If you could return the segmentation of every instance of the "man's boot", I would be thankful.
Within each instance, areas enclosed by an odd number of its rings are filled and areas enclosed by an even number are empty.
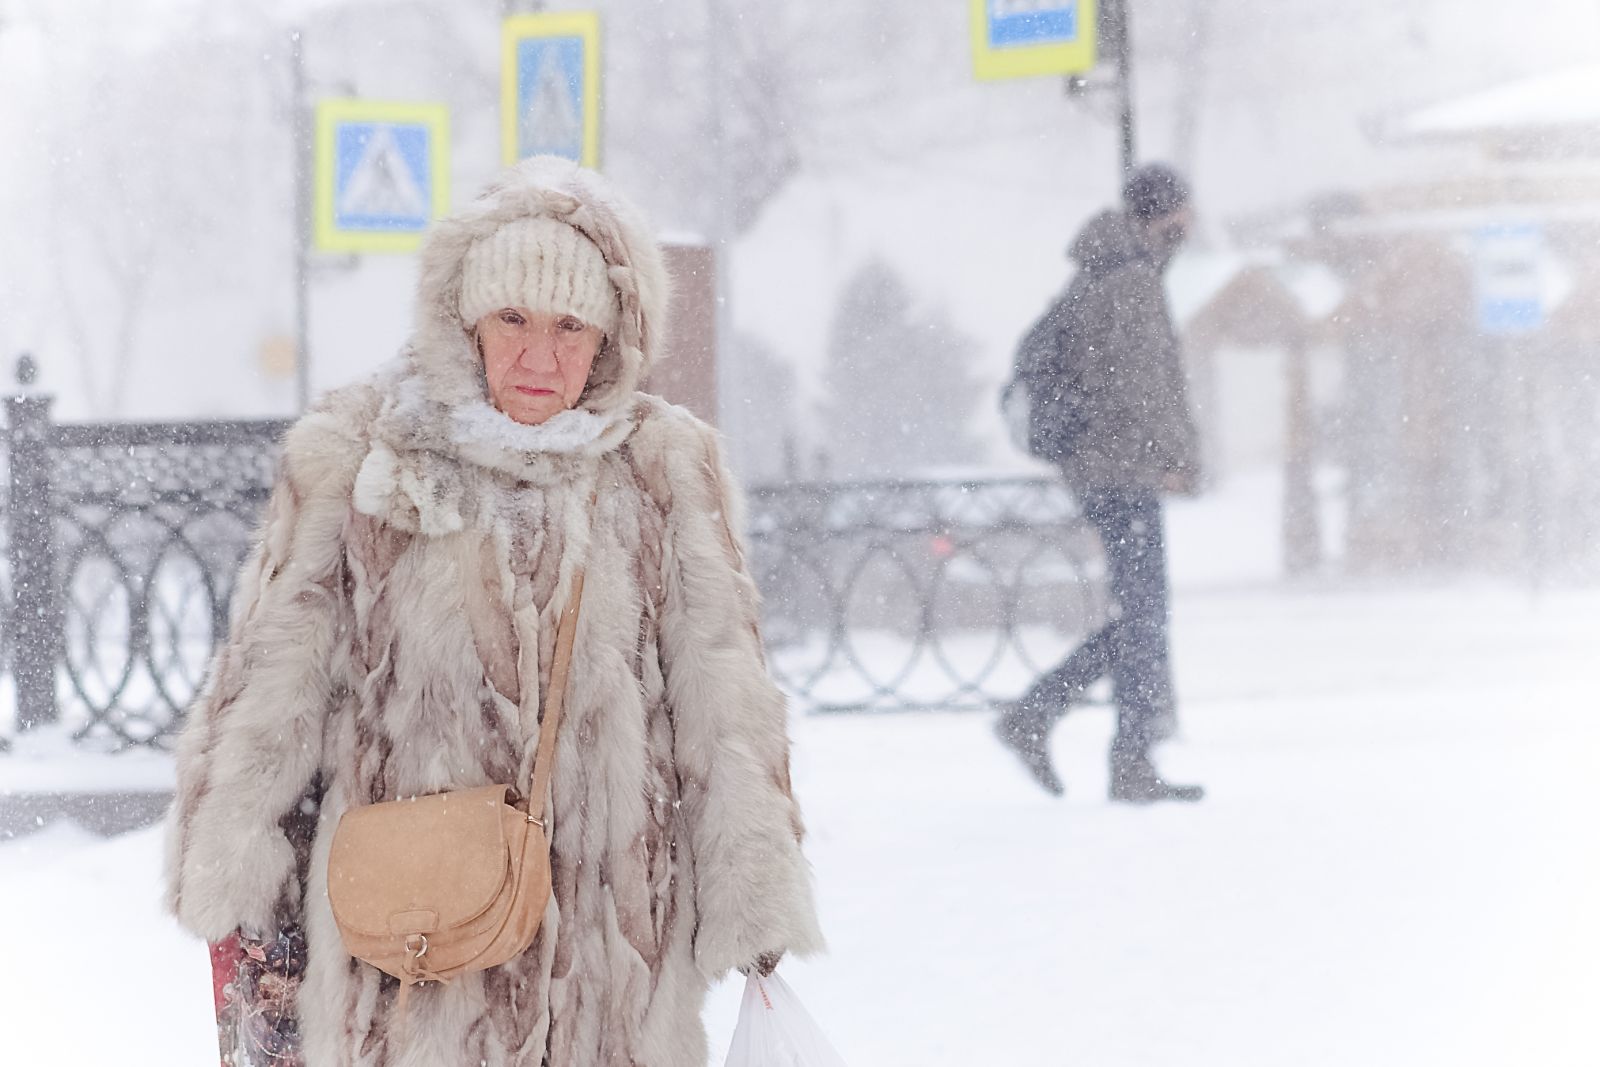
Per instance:
[[[1053,718],[1020,700],[1002,705],[1001,713],[994,725],[994,733],[1002,745],[1014,753],[1037,783],[1047,792],[1054,796],[1064,795],[1064,785],[1055,771],[1049,757],[1048,738]]]
[[[1111,769],[1109,799],[1116,802],[1139,803],[1151,803],[1162,801],[1196,802],[1204,797],[1204,788],[1198,785],[1179,785],[1167,782],[1156,770],[1150,758],[1148,741],[1141,742],[1129,741],[1119,738],[1113,744],[1110,761]]]

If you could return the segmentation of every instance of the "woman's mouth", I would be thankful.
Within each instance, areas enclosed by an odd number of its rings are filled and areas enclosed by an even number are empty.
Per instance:
[[[551,389],[537,388],[533,387],[515,386],[516,392],[532,397],[538,397],[551,396],[555,395],[555,391]]]

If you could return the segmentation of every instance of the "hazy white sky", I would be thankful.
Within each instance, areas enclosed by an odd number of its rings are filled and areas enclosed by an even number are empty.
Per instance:
[[[65,412],[85,414],[89,396],[109,389],[115,337],[127,336],[133,362],[123,414],[261,413],[284,410],[292,394],[258,369],[261,344],[290,330],[284,4],[189,0],[0,0],[0,218],[0,373],[21,347],[38,350]],[[740,91],[779,96],[800,169],[738,246],[733,315],[803,370],[817,363],[838,287],[867,255],[884,255],[981,342],[990,378],[1000,379],[1014,336],[1065,274],[1062,250],[1078,223],[1115,195],[1115,135],[1104,104],[1068,101],[1057,78],[980,85],[971,78],[964,4],[953,0],[823,0],[805,7],[758,0],[730,6],[742,33],[767,43],[782,74]],[[1187,101],[1199,126],[1192,172],[1210,234],[1237,214],[1294,205],[1317,192],[1420,179],[1474,165],[1470,155],[1384,147],[1369,134],[1388,115],[1529,73],[1600,60],[1600,3],[1566,0],[1510,5],[1492,0],[1215,0],[1201,28],[1188,0],[1138,0],[1135,7],[1140,138],[1147,156],[1170,155]],[[446,5],[415,0],[296,0],[311,31],[310,72],[318,93],[451,102],[457,202],[497,167],[497,0]],[[704,0],[598,0],[607,25],[605,167],[670,230],[707,232],[715,221],[701,96],[710,89]],[[314,278],[312,352],[319,388],[339,383],[384,359],[405,335],[410,272],[407,259],[322,260]],[[111,265],[145,249],[151,279],[126,330]]]

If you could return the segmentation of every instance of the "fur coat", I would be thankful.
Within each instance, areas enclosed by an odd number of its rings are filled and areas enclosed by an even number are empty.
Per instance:
[[[593,173],[543,158],[523,164],[432,233],[422,252],[416,328],[401,359],[370,380],[334,392],[290,431],[260,540],[235,589],[232,628],[181,738],[167,855],[170,904],[184,926],[206,939],[302,923],[308,957],[295,1008],[309,1067],[625,1067],[702,1067],[708,1056],[700,1014],[709,981],[772,950],[806,953],[821,947],[789,778],[785,704],[765,671],[755,590],[743,560],[735,495],[711,429],[686,412],[636,390],[660,341],[666,302],[664,269],[650,233]],[[586,587],[549,797],[554,891],[537,941],[510,964],[415,990],[404,1036],[392,1019],[396,982],[345,954],[325,895],[328,846],[339,817],[350,807],[418,794],[527,780],[559,617],[576,567],[586,565]],[[621,326],[603,345],[580,405],[535,428],[512,423],[487,403],[475,348],[456,314],[462,259],[473,239],[514,218],[542,213],[572,223],[600,246],[622,303]]]

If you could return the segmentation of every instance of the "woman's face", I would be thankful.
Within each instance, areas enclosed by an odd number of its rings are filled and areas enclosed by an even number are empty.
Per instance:
[[[537,425],[578,403],[604,338],[600,330],[573,316],[532,312],[525,308],[502,308],[481,318],[476,326],[479,349],[483,357],[491,403],[518,424]]]

